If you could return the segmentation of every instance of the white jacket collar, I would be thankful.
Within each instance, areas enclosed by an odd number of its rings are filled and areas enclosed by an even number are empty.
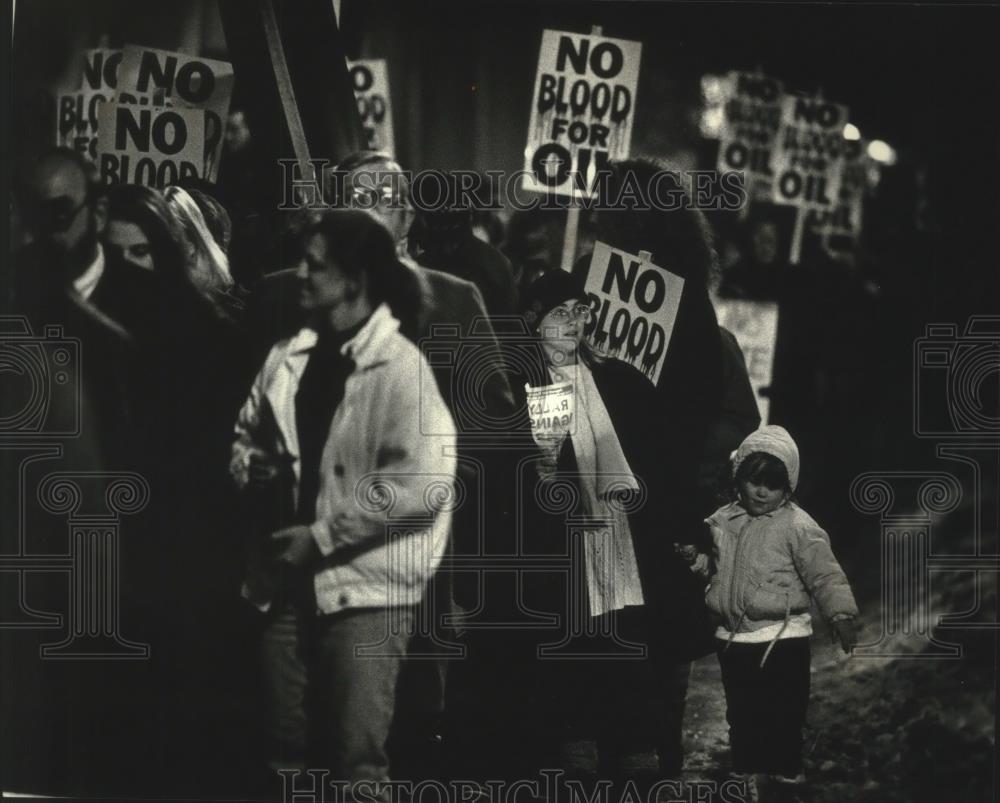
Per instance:
[[[383,347],[386,341],[399,330],[400,323],[393,315],[387,304],[382,303],[375,310],[360,331],[342,346],[341,354],[351,357],[358,369],[369,368],[384,359]],[[319,337],[316,330],[310,327],[304,327],[291,340],[288,352],[290,356],[304,353],[315,347]]]
[[[83,299],[88,300],[94,292],[105,271],[105,258],[103,248],[99,241],[96,245],[97,251],[95,259],[80,276],[77,277],[72,283],[74,289]]]

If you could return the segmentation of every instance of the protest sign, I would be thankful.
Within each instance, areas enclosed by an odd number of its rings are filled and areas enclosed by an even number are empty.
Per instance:
[[[774,203],[797,206],[801,209],[831,209],[838,199],[846,142],[842,134],[848,118],[848,107],[821,99],[796,95],[786,95],[782,103],[781,127],[774,151],[774,180],[772,186],[772,199]]]
[[[102,92],[109,96],[117,89],[120,66],[123,56],[122,49],[100,48],[84,50],[84,64],[81,84],[77,89],[87,91]]]
[[[724,105],[717,165],[718,172],[741,171],[745,173],[745,185],[751,197],[766,198],[770,196],[773,178],[772,153],[780,129],[784,89],[780,82],[762,74],[733,71],[727,75],[727,99]]]
[[[609,160],[622,160],[629,156],[642,43],[600,36],[545,30],[543,33],[532,103],[522,185],[525,189],[579,198],[593,196],[595,173],[605,168]]]
[[[395,154],[393,119],[387,65],[384,59],[348,61],[348,67],[357,104],[358,113],[367,138],[366,147],[373,150],[385,151],[391,155]]]
[[[755,394],[763,423],[767,423],[769,412],[769,399],[760,392],[770,387],[772,380],[778,318],[778,303],[730,299],[712,298],[719,325],[729,330],[735,337],[744,355],[751,384]]]
[[[525,385],[531,430],[534,440],[539,447],[550,448],[564,436],[572,433],[575,408],[575,382],[571,380],[535,388]]]
[[[55,145],[72,149],[96,161],[99,109],[104,102],[113,98],[117,88],[119,67],[122,59],[122,49],[96,48],[84,51],[81,79],[79,85],[70,91],[57,92],[56,136]]]
[[[97,144],[100,108],[111,97],[103,91],[83,90],[77,92],[57,94],[57,118],[56,145],[72,149],[95,161],[97,157]]]
[[[174,108],[156,108],[107,101],[99,111],[98,168],[101,181],[105,183],[130,183],[162,188],[183,178],[200,177],[204,165],[205,127],[205,110]]]
[[[116,99],[121,103],[205,110],[204,121],[204,163],[199,169],[199,175],[211,181],[216,181],[223,144],[223,135],[233,89],[234,70],[230,63],[134,45],[126,45],[119,74],[119,92]]]
[[[658,382],[669,343],[684,283],[682,278],[654,264],[649,253],[643,252],[636,256],[599,242],[595,245],[585,284],[592,315],[584,334],[594,348],[610,357],[614,357],[630,363],[644,374],[655,386]]]
[[[828,243],[835,238],[840,241],[856,245],[860,239],[862,228],[863,202],[868,185],[868,175],[872,162],[867,153],[868,142],[860,139],[845,141],[843,166],[838,201],[830,210],[810,210],[808,222],[810,229],[821,235]]]

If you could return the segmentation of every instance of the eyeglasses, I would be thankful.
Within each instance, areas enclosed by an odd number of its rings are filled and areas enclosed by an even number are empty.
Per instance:
[[[368,188],[356,187],[351,190],[349,196],[350,205],[359,207],[363,209],[369,209],[379,205],[396,205],[400,204],[400,198],[391,186],[386,185],[380,188]]]
[[[572,317],[588,322],[591,316],[591,309],[589,305],[580,303],[569,309],[562,307],[556,307],[545,316],[558,323],[565,323]]]

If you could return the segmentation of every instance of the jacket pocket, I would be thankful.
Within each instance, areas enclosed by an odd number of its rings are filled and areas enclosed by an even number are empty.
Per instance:
[[[705,603],[709,610],[717,615],[722,616],[723,612],[721,606],[721,591],[722,585],[718,580],[718,574],[712,580],[706,591],[705,598]]]
[[[808,611],[810,604],[809,596],[802,588],[792,584],[771,581],[759,586],[748,601],[747,616],[753,619],[784,619],[787,613],[794,614]]]
[[[772,619],[784,619],[789,601],[788,590],[786,589],[764,587],[762,586],[755,591],[747,604],[746,611],[748,617],[755,620]]]

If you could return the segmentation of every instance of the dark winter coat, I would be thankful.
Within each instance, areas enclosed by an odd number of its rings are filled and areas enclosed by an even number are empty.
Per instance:
[[[612,358],[592,365],[591,371],[632,472],[645,490],[645,501],[628,517],[649,617],[650,637],[679,660],[706,653],[711,646],[709,625],[703,599],[703,587],[675,552],[674,547],[687,534],[675,528],[675,517],[671,508],[677,495],[670,489],[669,430],[663,417],[660,395],[639,371],[627,363]],[[525,487],[522,496],[531,512],[525,514],[525,538],[545,547],[539,551],[558,554],[565,552],[567,532],[566,514],[542,511],[539,501],[537,472],[529,470],[524,473]],[[529,376],[521,375],[512,380],[513,389],[525,414],[522,425],[524,432],[530,433],[526,410],[525,381],[533,387],[550,382],[547,370],[539,366]],[[571,440],[567,438],[558,457],[557,471],[571,477],[576,470],[576,460]],[[686,467],[692,477],[697,476],[697,460]]]

